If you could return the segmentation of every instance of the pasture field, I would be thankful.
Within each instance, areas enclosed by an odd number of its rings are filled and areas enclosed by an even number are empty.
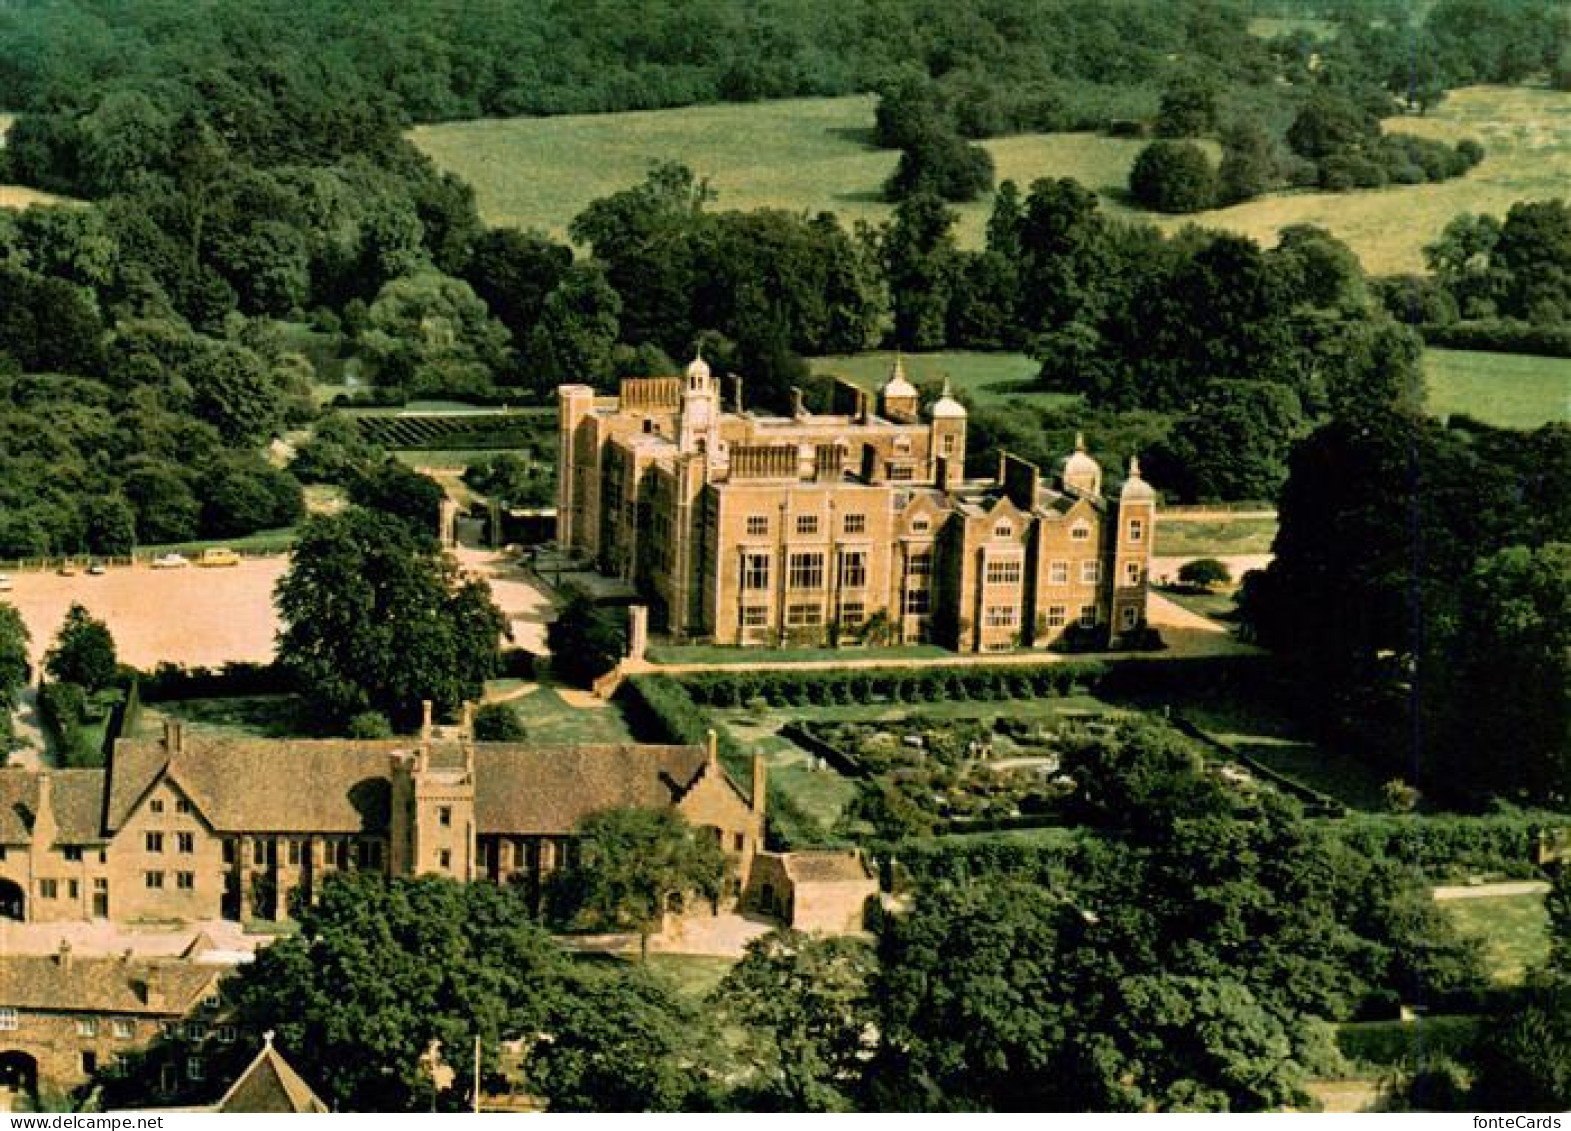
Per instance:
[[[1485,961],[1493,980],[1503,984],[1520,984],[1527,968],[1544,963],[1548,953],[1548,921],[1542,894],[1514,894],[1442,901],[1439,905],[1463,933],[1483,937],[1487,945]]]
[[[1464,413],[1493,426],[1530,429],[1549,422],[1571,422],[1571,359],[1458,350],[1426,349],[1423,364],[1428,385],[1428,403],[1431,414],[1441,418],[1453,413]]]
[[[873,98],[854,96],[698,107],[633,113],[476,121],[416,127],[410,135],[419,148],[475,186],[482,214],[489,223],[541,228],[561,238],[573,217],[591,200],[639,181],[652,161],[682,160],[719,190],[718,208],[776,207],[805,212],[834,211],[846,222],[883,219],[891,212],[879,193],[899,154],[871,147]],[[1505,212],[1517,200],[1564,196],[1571,181],[1571,93],[1520,87],[1473,87],[1454,92],[1428,116],[1391,119],[1388,128],[1449,141],[1475,136],[1486,148],[1486,159],[1464,178],[1442,183],[1343,193],[1288,192],[1192,216],[1154,218],[1169,231],[1190,223],[1239,231],[1270,245],[1285,225],[1319,223],[1349,243],[1372,274],[1422,271],[1422,250],[1458,212]],[[1099,193],[1109,214],[1154,219],[1126,205],[1127,172],[1144,142],[1084,133],[1025,135],[987,140],[1000,180],[1012,178],[1023,186],[1040,177],[1072,177]],[[960,243],[980,246],[991,199],[958,206]]]

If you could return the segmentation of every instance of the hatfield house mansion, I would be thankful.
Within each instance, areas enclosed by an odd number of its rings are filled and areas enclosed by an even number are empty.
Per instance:
[[[994,479],[965,477],[967,412],[947,391],[924,409],[898,358],[873,405],[866,391],[842,381],[836,386],[837,413],[811,415],[799,402],[790,417],[743,410],[740,380],[728,411],[709,368],[700,357],[679,377],[624,380],[618,396],[599,396],[586,385],[561,386],[558,544],[635,587],[649,604],[651,627],[676,637],[755,646],[833,642],[931,642],[959,651],[998,651],[1067,643],[1112,648],[1138,646],[1145,635],[1147,577],[1157,498],[1133,459],[1121,484],[1105,484],[1102,470],[1080,443],[1051,480],[1027,462],[1004,455]]]

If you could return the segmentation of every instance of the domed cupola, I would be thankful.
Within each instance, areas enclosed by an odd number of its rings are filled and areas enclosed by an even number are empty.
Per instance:
[[[1062,481],[1065,488],[1090,496],[1097,496],[1101,495],[1102,473],[1100,466],[1087,452],[1083,434],[1077,432],[1075,450],[1066,460],[1063,466]]]

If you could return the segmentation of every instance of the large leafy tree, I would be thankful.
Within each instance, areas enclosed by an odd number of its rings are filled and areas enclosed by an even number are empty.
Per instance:
[[[548,1037],[537,1046],[528,1063],[529,1085],[548,1097],[552,1112],[653,1112],[714,1110],[719,1084],[710,1016],[682,997],[664,980],[643,969],[583,967],[574,971],[554,1015]]]
[[[27,685],[31,670],[28,650],[30,635],[18,611],[11,604],[0,604],[0,755],[5,752],[14,734],[13,713],[18,703],[19,692]]]
[[[877,966],[875,953],[864,940],[846,937],[815,937],[792,931],[776,931],[752,941],[741,961],[724,978],[711,998],[721,1017],[742,1032],[738,1057],[749,1075],[742,1085],[750,1094],[750,1105],[790,1111],[841,1111],[854,1109],[859,1099],[862,1074],[874,1047],[871,984]]]
[[[530,917],[522,898],[508,889],[486,884],[466,885],[439,878],[388,881],[366,874],[339,874],[324,885],[319,902],[301,911],[300,931],[264,949],[225,986],[236,1022],[247,1034],[271,1030],[321,1097],[335,1110],[419,1111],[437,1102],[454,1106],[469,1088],[471,1073],[458,1070],[443,1097],[421,1062],[435,1041],[452,1066],[467,1066],[475,1038],[479,1037],[483,1062],[495,1067],[500,1041],[534,1037],[550,1028],[567,968],[560,951]]]
[[[552,907],[558,918],[587,928],[636,930],[640,938],[641,952],[647,952],[648,938],[660,927],[666,912],[680,910],[689,900],[718,898],[724,876],[724,859],[716,838],[688,824],[679,813],[671,809],[607,809],[587,816],[579,825],[571,866],[553,876]]]
[[[330,717],[342,721],[368,710],[380,710],[402,725],[418,719],[421,701],[429,698],[443,711],[453,711],[461,701],[479,696],[484,681],[494,673],[507,624],[483,580],[462,575],[454,561],[397,517],[352,507],[338,515],[316,517],[304,526],[288,573],[280,580],[274,597],[284,624],[278,643],[278,660],[296,677],[307,695]]]
[[[625,614],[621,610],[601,606],[587,591],[574,587],[547,630],[547,644],[551,652],[553,669],[558,676],[579,686],[588,687],[626,656],[628,644]]]
[[[44,666],[49,678],[57,682],[76,684],[91,693],[109,686],[115,677],[117,662],[114,640],[106,624],[95,618],[82,604],[72,603],[53,644],[45,655]]]

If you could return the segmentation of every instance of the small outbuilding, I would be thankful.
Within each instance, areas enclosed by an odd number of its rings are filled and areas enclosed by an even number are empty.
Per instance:
[[[878,897],[878,884],[859,852],[847,850],[756,854],[750,874],[744,908],[778,919],[786,926],[799,931],[832,934],[858,933],[864,929],[868,904]]]

